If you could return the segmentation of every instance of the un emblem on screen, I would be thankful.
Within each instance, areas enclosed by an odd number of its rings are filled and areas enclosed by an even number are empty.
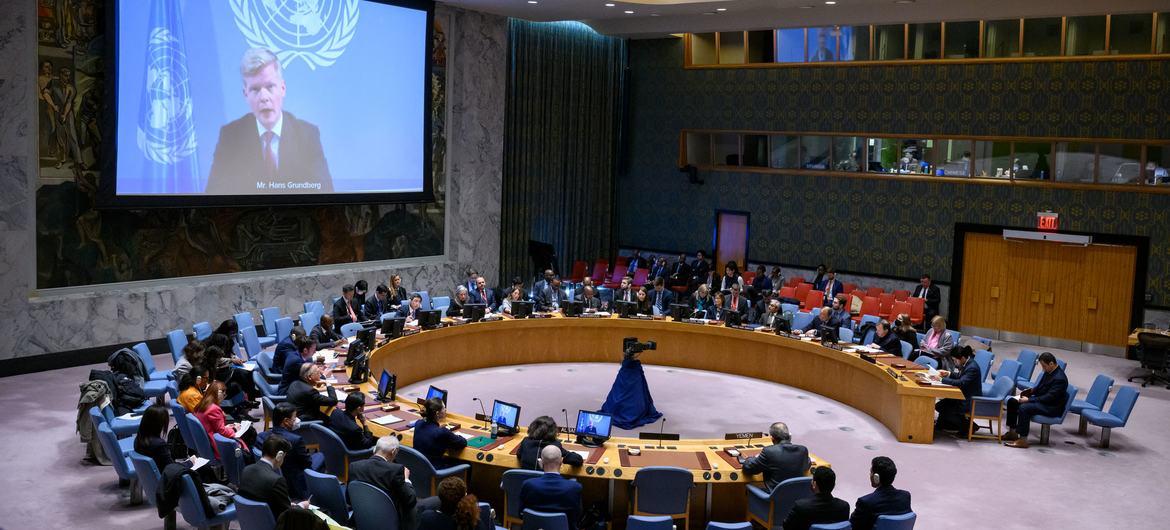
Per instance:
[[[237,26],[251,47],[272,50],[286,69],[296,59],[302,60],[312,69],[331,66],[342,54],[354,35],[359,17],[359,0],[229,0]]]
[[[196,146],[192,101],[190,97],[186,59],[173,34],[167,28],[155,28],[151,33],[148,43],[145,95],[146,102],[144,119],[140,121],[137,131],[137,145],[149,159],[160,164],[171,164],[194,153]]]

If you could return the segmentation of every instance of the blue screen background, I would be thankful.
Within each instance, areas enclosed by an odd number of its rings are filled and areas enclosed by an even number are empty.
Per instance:
[[[498,402],[495,402],[493,406],[492,418],[509,427],[513,428],[517,426],[518,417],[518,409],[514,407]],[[497,420],[502,417],[505,421],[501,422]]]
[[[610,433],[610,429],[611,417],[607,415],[592,413],[585,411],[580,411],[578,417],[576,429],[577,434],[583,433],[591,420],[598,436],[608,437]]]

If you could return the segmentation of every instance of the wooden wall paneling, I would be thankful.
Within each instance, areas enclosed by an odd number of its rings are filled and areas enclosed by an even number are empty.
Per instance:
[[[1080,298],[1077,302],[1077,313],[1080,317],[1081,341],[1125,347],[1130,328],[1133,299],[1132,286],[1135,274],[1137,249],[1131,246],[1097,245],[1087,248],[1083,267],[1085,280],[1082,285]]]
[[[1081,340],[1082,326],[1080,309],[1085,277],[1083,263],[1087,253],[1085,247],[1048,242],[1028,242],[1042,252],[1044,259],[1041,276],[1037,279],[1041,300],[1039,305],[1040,321],[1038,335],[1046,337]]]
[[[1004,280],[1001,292],[1001,308],[999,329],[1034,335],[1039,335],[1041,330],[1041,305],[1043,298],[1043,286],[1041,281],[1045,258],[1042,247],[1038,247],[1034,242],[1010,240],[1003,240],[1002,254],[1004,262]]]
[[[963,269],[960,311],[963,326],[971,326],[992,329],[999,329],[1000,323],[999,319],[1003,297],[1003,280],[1004,274],[1003,247],[1005,243],[1001,236],[990,234],[966,233],[964,242]],[[960,323],[951,323],[952,328],[958,329]]]

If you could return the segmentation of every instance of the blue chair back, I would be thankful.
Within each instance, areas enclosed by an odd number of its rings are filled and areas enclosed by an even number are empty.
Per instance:
[[[276,307],[267,307],[261,309],[261,315],[266,337],[267,336],[276,336],[277,332],[276,321],[281,318],[280,310]]]
[[[322,302],[317,300],[312,301],[304,302],[304,313],[312,313],[317,315],[318,319],[324,315],[325,308]],[[307,328],[306,331],[310,331]]]
[[[431,301],[432,305],[432,309],[436,309],[445,308],[450,306],[450,296],[435,296]]]
[[[525,509],[522,514],[523,521],[522,530],[569,530],[568,518],[566,514],[562,513],[552,513],[540,512],[529,509]]]
[[[799,304],[783,303],[781,305],[781,314],[786,313],[791,313],[794,315],[799,312]]]
[[[267,371],[263,369],[257,369],[252,372],[252,377],[255,384],[262,395],[268,397],[277,396],[278,386],[277,384],[270,383],[264,373],[262,373]]]
[[[913,350],[913,348],[911,344],[905,341],[900,341],[901,355],[904,359],[908,359],[910,355]]]
[[[225,525],[236,518],[236,509],[234,503],[228,506],[225,511],[209,518],[204,511],[199,494],[190,475],[181,475],[181,490],[178,503],[179,511],[189,525],[198,528],[207,528],[212,526]]]
[[[145,498],[148,503],[154,505],[156,502],[156,495],[159,489],[161,481],[161,474],[156,465],[153,459],[142,455],[134,451],[131,451],[126,454],[134,469]]]
[[[975,351],[974,359],[981,372],[981,381],[986,380],[990,372],[990,368],[994,360],[995,356],[992,352],[984,350]]]
[[[188,428],[189,424],[183,419],[187,413],[184,407],[176,399],[170,402],[169,404],[173,421],[179,430],[182,438],[186,446],[190,449],[194,448]]]
[[[301,326],[305,331],[307,333],[311,333],[314,327],[316,327],[320,322],[321,315],[313,312],[307,312],[299,315]]]
[[[827,523],[811,525],[808,530],[851,530],[852,528],[850,521],[843,521],[836,523]]]
[[[398,530],[400,525],[397,511],[392,500],[385,492],[374,486],[364,482],[355,481],[348,484],[347,489],[351,505],[354,509],[353,518],[355,530]]]
[[[213,329],[210,323],[206,321],[193,324],[193,332],[195,339],[201,341],[205,340],[211,336]]]
[[[1000,377],[1009,377],[1015,380],[1020,370],[1020,366],[1017,360],[1004,359],[997,370],[995,376],[996,380]]]
[[[289,317],[281,317],[275,321],[276,335],[276,341],[279,343],[289,336],[294,325],[293,320]]]
[[[410,470],[412,482],[415,486],[416,490],[420,496],[424,497],[431,496],[430,492],[433,484],[436,471],[432,464],[424,455],[413,448],[404,446],[400,446],[395,460]]]
[[[973,335],[971,338],[982,343],[990,349],[992,346],[992,340],[988,338]]]
[[[947,329],[946,333],[951,336],[953,346],[954,345],[960,345],[960,333],[959,331]]]
[[[254,320],[250,312],[242,312],[232,315],[240,331],[244,330],[246,328],[250,328],[255,329],[255,325]]]
[[[1095,378],[1086,397],[1085,402],[1099,410],[1104,410],[1104,406],[1114,382],[1112,378],[1103,374],[1098,374]]]
[[[250,499],[237,494],[233,497],[237,515],[237,522],[239,523],[241,530],[274,530],[276,522],[270,507],[265,503]]]
[[[242,453],[243,450],[236,440],[228,438],[216,433],[213,438],[220,456],[220,461],[224,468],[229,483],[239,485],[244,465],[244,461]]]
[[[916,520],[916,515],[913,511],[908,513],[900,515],[880,515],[877,520],[874,526],[874,530],[912,530]]]
[[[796,501],[812,495],[811,487],[812,477],[793,477],[783,481],[774,488],[770,496],[773,516],[772,521],[783,522],[790,512]]]
[[[167,338],[173,360],[177,364],[181,358],[183,349],[188,343],[187,337],[184,331],[180,329],[176,329],[167,333]],[[208,336],[210,336],[210,328],[209,330]]]
[[[652,516],[630,515],[627,520],[626,530],[674,530],[673,520],[668,516]]]
[[[132,349],[143,363],[147,371],[147,378],[156,371],[156,368],[150,350],[146,343],[141,342],[134,345]]]
[[[858,323],[859,328],[864,325],[869,323],[876,324],[881,320],[879,316],[873,315],[863,315]]]
[[[936,369],[938,368],[938,364],[936,360],[930,357],[924,355],[916,358],[914,362],[915,362],[921,365]],[[905,342],[902,343],[905,344]]]
[[[217,460],[214,452],[211,446],[210,438],[200,422],[193,413],[185,413],[179,421],[185,422],[190,440],[187,441],[189,449],[193,449],[200,457],[213,461]]]
[[[324,455],[325,468],[332,474],[343,479],[348,478],[348,462],[369,457],[372,453],[372,449],[360,451],[350,451],[336,433],[318,422],[309,425],[312,436],[318,444],[320,452]],[[414,470],[412,469],[412,482],[414,482]]]
[[[1121,422],[1121,427],[1125,426],[1134,407],[1137,399],[1140,393],[1137,388],[1129,386],[1122,386],[1119,389],[1108,411],[1109,415],[1116,416]]]
[[[476,530],[496,530],[496,526],[492,514],[492,507],[487,502],[479,502],[478,505],[480,511],[480,515]]]
[[[690,494],[694,486],[693,476],[690,471],[678,467],[656,466],[650,466],[639,469],[633,481],[633,487],[636,488],[634,509],[639,512],[650,514],[661,514],[666,515],[686,513]]]
[[[809,325],[813,321],[814,317],[811,313],[802,312],[798,312],[793,315],[792,330],[800,330]]]
[[[117,437],[107,423],[103,422],[96,425],[97,435],[100,445],[110,460],[118,477],[124,480],[130,480],[136,477],[135,471],[132,464],[123,452],[121,448]]]
[[[752,530],[752,524],[748,522],[727,523],[719,522],[709,522],[705,530]]]
[[[873,344],[875,339],[876,333],[875,329],[869,329],[865,334],[860,344],[865,345]]]
[[[308,491],[312,497],[314,505],[318,506],[336,521],[348,521],[350,517],[342,486],[335,476],[318,472],[311,469],[305,469]]]
[[[505,501],[505,512],[508,517],[519,519],[521,517],[520,502],[520,493],[523,483],[530,479],[540,477],[543,473],[540,471],[520,469],[506,470],[502,475],[500,487],[504,493]]]
[[[997,376],[988,393],[983,397],[991,397],[1001,401],[1005,401],[1015,388],[1015,382],[1011,377],[1005,376]]]
[[[244,360],[248,360],[253,358],[261,352],[261,346],[256,331],[255,327],[249,327],[245,328],[241,327],[241,334],[244,340],[244,347],[246,355]]]
[[[355,336],[358,332],[362,330],[363,326],[359,323],[348,323],[341,326],[341,333],[342,337],[347,338]]]
[[[1016,376],[1016,379],[1022,381],[1030,381],[1034,371],[1038,354],[1033,351],[1025,349],[1020,352],[1017,358],[1017,362],[1019,363],[1019,371]]]
[[[846,342],[854,342],[854,332],[852,328],[848,327],[838,327],[838,340]]]

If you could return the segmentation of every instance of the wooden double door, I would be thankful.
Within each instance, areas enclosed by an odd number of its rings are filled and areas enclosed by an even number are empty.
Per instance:
[[[1096,345],[1125,347],[1131,324],[1137,249],[1132,246],[1094,244],[1086,246],[1027,240],[1006,240],[1001,234],[967,233],[965,237],[960,302],[960,314],[962,327],[987,328],[1022,336],[1059,339]]]

